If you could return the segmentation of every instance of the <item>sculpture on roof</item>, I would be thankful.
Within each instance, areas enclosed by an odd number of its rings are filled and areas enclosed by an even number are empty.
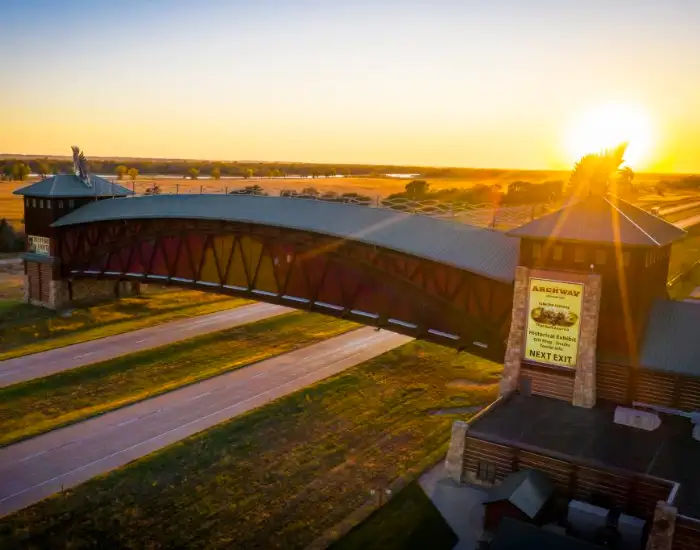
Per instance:
[[[92,186],[89,177],[88,171],[87,160],[84,155],[84,153],[80,150],[78,146],[72,146],[73,156],[74,173],[86,186],[90,187]]]
[[[624,157],[627,147],[627,143],[622,143],[616,147],[585,155],[576,163],[569,179],[568,192],[574,196],[580,198],[592,195],[604,196],[610,193],[616,196],[630,191],[634,172],[627,166],[621,166],[625,161]]]

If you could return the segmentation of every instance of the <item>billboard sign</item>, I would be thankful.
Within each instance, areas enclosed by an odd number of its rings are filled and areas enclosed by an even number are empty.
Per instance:
[[[548,365],[575,368],[577,360],[584,284],[539,278],[529,278],[528,305],[524,359]]]

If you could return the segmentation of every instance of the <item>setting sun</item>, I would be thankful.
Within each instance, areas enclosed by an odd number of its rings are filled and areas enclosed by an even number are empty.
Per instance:
[[[595,152],[614,147],[624,142],[629,144],[624,158],[628,164],[635,168],[643,167],[649,164],[653,138],[652,126],[649,116],[641,106],[615,103],[608,103],[591,108],[584,112],[571,124],[567,138],[567,149],[573,161],[588,153]]]

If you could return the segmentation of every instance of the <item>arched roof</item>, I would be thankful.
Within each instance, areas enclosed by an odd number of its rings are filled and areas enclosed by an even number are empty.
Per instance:
[[[426,216],[405,213],[386,209],[306,199],[244,195],[161,195],[100,200],[81,207],[56,221],[52,226],[59,227],[109,220],[164,219],[185,219],[218,220],[258,224],[311,232],[370,244],[446,264],[506,283],[512,282],[518,258],[519,240],[499,232]]]

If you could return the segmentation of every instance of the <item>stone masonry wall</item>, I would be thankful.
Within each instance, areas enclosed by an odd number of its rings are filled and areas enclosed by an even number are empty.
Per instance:
[[[512,392],[517,388],[520,371],[520,367],[525,335],[525,329],[527,314],[529,269],[519,265],[515,271],[515,275],[511,323],[504,363],[504,367],[500,387],[500,394],[504,395]]]
[[[596,351],[599,313],[601,292],[601,276],[597,274],[588,274],[584,286],[584,296],[582,305],[577,364],[575,376],[572,404],[589,408],[594,406],[596,402]]]

